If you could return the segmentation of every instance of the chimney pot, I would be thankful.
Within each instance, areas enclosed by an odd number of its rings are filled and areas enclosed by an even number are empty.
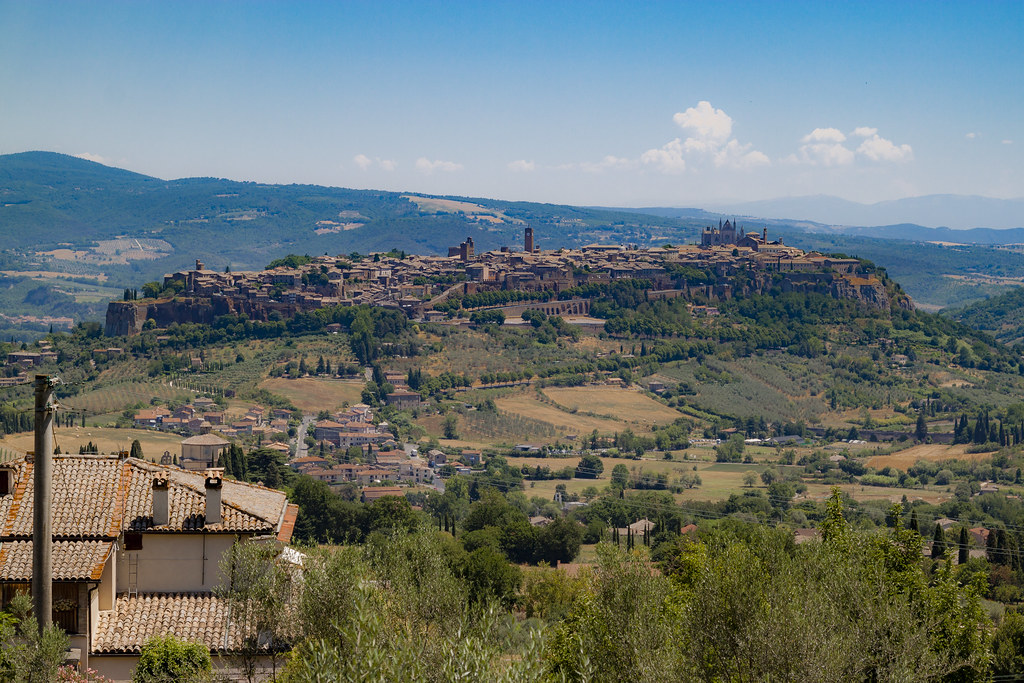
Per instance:
[[[169,522],[169,491],[168,480],[163,477],[157,477],[153,479],[152,487],[153,499],[153,526],[166,526]]]
[[[222,522],[221,508],[222,478],[214,476],[208,476],[205,481],[206,502],[205,513],[205,525],[218,524]]]

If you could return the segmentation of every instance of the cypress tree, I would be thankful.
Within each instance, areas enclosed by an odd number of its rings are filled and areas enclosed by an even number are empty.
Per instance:
[[[911,515],[909,525],[910,530],[920,534],[920,525],[916,509],[911,510]]]
[[[940,524],[936,522],[933,534],[933,543],[931,553],[931,558],[936,559],[940,558],[943,556],[945,549],[945,543],[944,534]]]
[[[959,539],[958,543],[959,547],[958,554],[958,564],[965,564],[969,558],[969,536],[966,527],[961,527]]]

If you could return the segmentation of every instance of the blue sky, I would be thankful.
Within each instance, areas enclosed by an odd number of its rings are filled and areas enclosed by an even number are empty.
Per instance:
[[[1024,188],[1024,3],[916,2],[569,3],[565,2],[306,3],[290,2],[0,2],[0,153],[42,149],[74,154],[164,178],[207,176],[281,183],[297,182],[579,204],[696,206],[718,202],[826,193],[866,203],[935,192],[1019,198]]]

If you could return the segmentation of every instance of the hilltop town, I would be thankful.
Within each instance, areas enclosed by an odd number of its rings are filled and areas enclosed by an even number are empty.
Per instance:
[[[704,228],[699,245],[641,248],[631,245],[588,245],[578,249],[541,250],[530,227],[525,228],[522,250],[505,247],[477,254],[472,237],[449,249],[448,256],[416,255],[394,252],[344,256],[288,257],[261,271],[219,273],[205,268],[197,259],[195,269],[166,274],[162,286],[144,287],[143,298],[110,302],[106,317],[106,333],[111,336],[138,334],[146,324],[162,328],[174,322],[208,323],[222,315],[243,314],[254,320],[281,319],[328,306],[372,305],[400,309],[416,320],[439,320],[452,316],[446,300],[492,291],[529,293],[520,297],[494,297],[473,308],[499,310],[513,317],[532,307],[551,315],[582,316],[590,312],[587,297],[573,289],[628,279],[646,281],[652,298],[682,297],[710,301],[729,299],[735,294],[762,293],[778,287],[781,291],[820,292],[839,298],[855,298],[884,309],[892,304],[880,279],[857,259],[833,257],[798,249],[768,238],[767,229],[748,233],[728,220],[717,228]]]

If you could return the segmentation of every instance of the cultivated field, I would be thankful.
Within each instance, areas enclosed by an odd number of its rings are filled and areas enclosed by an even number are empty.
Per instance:
[[[193,399],[192,392],[158,382],[125,382],[106,386],[74,396],[60,399],[60,404],[67,409],[84,412],[89,416],[100,415],[119,412],[138,404],[149,405],[153,398],[158,398],[164,401],[183,402]]]
[[[78,453],[79,447],[85,445],[90,441],[99,448],[100,453],[115,453],[122,450],[128,451],[133,440],[139,440],[145,457],[150,460],[159,461],[160,456],[166,451],[180,456],[181,450],[180,444],[183,438],[179,435],[163,433],[149,430],[90,427],[58,428],[54,430],[54,442],[64,453]],[[24,453],[34,448],[34,434],[30,432],[22,432],[4,436],[0,441],[0,449]]]
[[[321,378],[302,378],[298,379],[274,378],[261,382],[260,387],[286,398],[299,409],[306,412],[317,412],[321,410],[334,411],[341,408],[346,402],[350,405],[361,402],[361,393],[365,385],[364,382]]]
[[[679,412],[660,403],[636,391],[612,387],[577,387],[575,388],[548,388],[543,390],[543,394],[560,405],[570,409],[598,415],[635,424],[643,430],[649,430],[652,426],[670,424],[681,416]]]
[[[970,460],[983,460],[991,457],[992,453],[966,453],[966,445],[923,444],[889,455],[881,455],[870,458],[866,463],[869,467],[880,469],[891,466],[904,471],[910,467],[919,460],[938,461],[953,459]]]
[[[495,404],[503,412],[550,424],[557,430],[563,434],[587,435],[596,429],[600,434],[611,434],[633,426],[622,421],[566,412],[554,406],[543,402],[531,394],[518,394],[513,396],[496,399]]]

